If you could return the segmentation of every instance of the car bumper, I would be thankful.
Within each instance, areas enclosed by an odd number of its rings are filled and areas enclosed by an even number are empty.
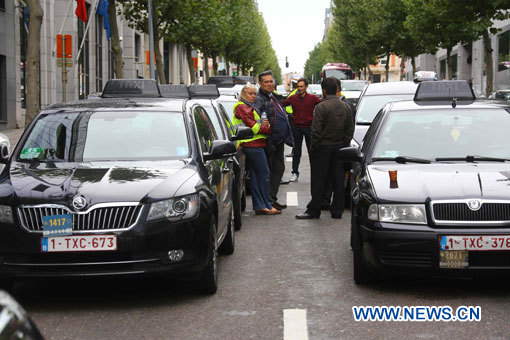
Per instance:
[[[440,230],[424,227],[419,231],[412,230],[413,226],[410,226],[409,230],[405,230],[405,226],[401,225],[402,230],[395,230],[373,229],[366,226],[360,225],[360,233],[363,254],[370,268],[379,274],[439,277],[455,276],[460,277],[470,277],[480,274],[496,273],[501,274],[505,273],[510,274],[510,251],[468,251],[468,266],[464,268],[440,268],[440,247],[439,240],[441,235],[476,235],[503,234],[510,235],[510,229],[501,230],[473,229],[448,229]]]
[[[95,233],[96,236],[117,234],[117,250],[111,251],[59,252],[41,252],[41,233],[29,233],[20,227],[13,225],[0,224],[0,277],[9,278],[64,277],[103,276],[122,275],[175,274],[193,277],[199,275],[207,263],[210,244],[209,240],[211,223],[209,214],[203,212],[194,219],[182,222],[170,222],[166,220],[140,223],[126,231],[114,232]],[[184,256],[180,262],[171,262],[168,255],[169,250],[183,250]]]

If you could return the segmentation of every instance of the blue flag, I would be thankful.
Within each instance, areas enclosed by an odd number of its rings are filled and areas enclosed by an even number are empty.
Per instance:
[[[98,5],[96,12],[98,14],[102,16],[103,16],[104,23],[104,27],[107,33],[107,39],[109,40],[111,36],[111,30],[109,22],[107,10],[108,10],[108,0],[99,0]]]

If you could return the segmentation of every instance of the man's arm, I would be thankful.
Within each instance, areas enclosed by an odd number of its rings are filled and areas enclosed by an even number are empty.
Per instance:
[[[317,150],[320,144],[322,131],[323,122],[324,116],[323,107],[321,106],[316,106],[314,111],[311,129],[311,150]]]
[[[349,146],[351,141],[353,137],[354,129],[355,129],[353,116],[350,105],[345,105],[346,109],[345,124],[345,137],[344,144],[345,146]]]

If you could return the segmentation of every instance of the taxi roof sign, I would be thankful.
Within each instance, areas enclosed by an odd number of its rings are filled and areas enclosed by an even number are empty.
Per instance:
[[[104,87],[102,94],[102,98],[114,98],[137,97],[161,97],[160,91],[158,86],[155,80],[151,79],[113,79],[108,81]]]
[[[423,82],[419,84],[414,97],[414,101],[418,104],[423,105],[429,105],[450,103],[461,104],[470,104],[476,99],[472,89],[467,81],[461,80],[457,80],[455,81],[431,81]]]
[[[415,82],[432,81],[438,81],[436,72],[430,71],[418,71],[414,73],[414,80]]]
[[[159,86],[161,93],[162,97],[169,98],[190,98],[190,93],[189,95],[188,88],[183,84],[161,84]]]
[[[189,95],[193,98],[216,98],[220,96],[217,86],[213,84],[209,84],[207,85],[190,85],[188,88]]]

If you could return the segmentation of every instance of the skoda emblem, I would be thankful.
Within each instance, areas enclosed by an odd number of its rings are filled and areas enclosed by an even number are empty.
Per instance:
[[[473,211],[476,211],[480,209],[482,204],[481,201],[481,200],[476,199],[472,199],[467,202],[468,207]]]
[[[73,198],[72,204],[75,209],[76,210],[80,210],[84,208],[86,204],[86,201],[84,197],[82,196],[77,196]]]

